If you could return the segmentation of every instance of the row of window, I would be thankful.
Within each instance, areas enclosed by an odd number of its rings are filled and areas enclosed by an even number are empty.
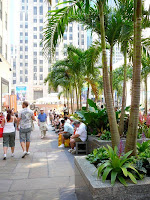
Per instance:
[[[71,34],[69,34],[69,40],[73,40],[73,35]],[[67,34],[64,34],[63,39],[66,40],[67,40]]]
[[[37,19],[35,17],[33,20],[33,23],[37,23]],[[39,19],[39,23],[43,23],[43,19]]]
[[[33,9],[33,15],[37,15],[37,6],[34,6]],[[39,15],[43,15],[43,6],[40,6],[39,9]]]
[[[0,53],[3,54],[2,49],[3,44],[1,35],[0,38]],[[5,56],[4,54],[6,61],[7,59],[7,52],[8,48],[7,50],[7,45],[5,45]]]
[[[43,30],[43,26],[39,26],[39,31],[42,31]],[[37,31],[37,27],[33,27],[33,31]],[[23,24],[20,24],[20,28],[23,28]],[[25,24],[25,28],[28,28],[28,24]]]

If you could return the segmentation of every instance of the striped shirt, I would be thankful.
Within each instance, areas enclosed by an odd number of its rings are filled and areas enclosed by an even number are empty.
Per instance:
[[[25,129],[33,127],[32,126],[32,120],[33,112],[28,108],[24,108],[19,114],[19,118],[21,118],[20,123],[20,128]]]

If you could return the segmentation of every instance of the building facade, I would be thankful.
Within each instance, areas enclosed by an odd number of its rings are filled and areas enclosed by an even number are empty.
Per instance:
[[[48,96],[48,86],[44,84],[44,80],[46,77],[52,66],[52,64],[47,58],[43,56],[43,50],[42,52],[43,47],[40,43],[43,36],[42,34],[46,19],[46,15],[48,11],[54,9],[58,2],[58,0],[53,0],[52,7],[44,0],[31,0],[33,1],[25,0],[16,0],[16,4],[18,8],[17,12],[16,25],[16,38],[18,38],[16,46],[16,57],[14,63],[14,50],[10,51],[12,52],[13,77],[12,78],[13,87],[17,94],[17,90],[23,90],[18,88],[24,87],[23,95],[28,101],[33,102],[37,99]],[[60,41],[56,48],[56,52],[55,56],[54,61],[56,60],[63,59],[66,55],[63,50],[66,44],[72,44],[83,49],[87,49],[87,39],[86,32],[83,26],[76,23],[70,23],[68,27],[65,31],[64,36],[62,41]],[[21,100],[19,97],[19,95],[17,100]],[[55,8],[58,9],[58,7]]]
[[[9,100],[11,81],[11,66],[9,63],[10,59],[9,52],[9,47],[10,49],[8,36],[9,28],[8,24],[9,14],[9,0],[0,0],[0,110],[3,110],[9,107]]]

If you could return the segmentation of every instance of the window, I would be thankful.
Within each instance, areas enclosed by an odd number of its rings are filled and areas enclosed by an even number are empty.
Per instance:
[[[25,21],[28,21],[28,13],[25,13]]]
[[[72,32],[73,31],[73,27],[71,27],[73,26],[69,27],[69,32]]]
[[[40,72],[43,72],[43,67],[40,67]]]
[[[58,7],[56,7],[56,10],[58,10]]]
[[[23,26],[24,25],[20,24],[20,28],[23,28]]]
[[[48,10],[49,11],[51,11],[51,7],[49,5]]]
[[[42,56],[43,56],[43,52],[40,52],[39,55]]]
[[[43,26],[40,26],[39,29],[41,32],[43,30]]]
[[[28,32],[25,32],[25,36],[28,36]]]
[[[25,28],[28,28],[28,25],[26,23]]]
[[[66,40],[67,40],[67,34],[64,34],[63,39]]]
[[[84,26],[82,24],[81,29],[83,32],[84,30]]]
[[[28,74],[28,70],[26,68],[25,70],[25,74]]]
[[[37,35],[33,35],[33,38],[36,39],[37,39]]]
[[[44,0],[40,0],[41,4],[43,1]]]
[[[43,35],[41,33],[40,35],[40,39],[43,39]]]
[[[43,47],[43,43],[40,43],[40,47]]]
[[[34,0],[34,2],[37,2],[37,0]]]
[[[22,3],[26,2],[24,1],[26,0],[22,0]]]
[[[23,70],[20,70],[20,74],[23,74]]]
[[[33,55],[36,56],[37,54],[37,52],[34,52]]]
[[[16,77],[16,73],[14,71],[13,73],[13,77]]]
[[[0,52],[2,55],[2,37],[0,35]]]
[[[40,80],[43,80],[43,74],[40,74]]]
[[[24,66],[23,65],[23,63],[20,63],[20,67]]]
[[[84,39],[81,40],[81,45],[84,45]]]
[[[37,27],[33,27],[33,31],[37,31]]]
[[[13,84],[16,84],[16,80],[13,80]]]
[[[33,78],[33,80],[37,80],[37,75],[38,74],[34,73]]]
[[[34,64],[37,64],[37,60],[35,58],[33,61]]]
[[[23,55],[20,55],[20,59],[23,59]]]
[[[20,40],[20,43],[23,43],[23,40]]]
[[[43,23],[43,19],[40,19],[39,22],[42,23]]]
[[[84,34],[81,34],[81,38],[84,39]]]
[[[34,66],[34,72],[37,72],[37,66]]]
[[[33,22],[36,23],[37,23],[37,19],[33,19]]]
[[[25,51],[28,51],[28,47],[26,45],[25,47]]]
[[[20,47],[20,51],[23,51],[23,47],[21,45]]]
[[[39,11],[39,15],[43,15],[43,6],[40,6]]]
[[[23,77],[20,77],[20,82],[23,82]]]
[[[0,0],[0,18],[2,21],[2,0]]]
[[[72,40],[73,38],[72,34],[69,34],[69,40]]]
[[[5,27],[7,31],[7,13],[5,13]]]
[[[23,12],[25,9],[25,7],[23,5],[22,8]]]
[[[20,16],[20,21],[23,21],[23,13],[21,11]]]
[[[37,7],[35,5],[33,8],[33,14],[36,15],[37,15]]]
[[[60,55],[58,54],[60,53],[56,51],[56,56]]]
[[[28,43],[28,39],[25,39],[25,44],[27,44]]]
[[[28,63],[25,63],[26,68],[28,65]]]
[[[23,36],[23,32],[20,32],[20,36]]]
[[[58,0],[55,0],[56,3],[58,3]]]
[[[28,59],[28,55],[25,55],[25,59]]]
[[[33,46],[36,47],[37,47],[37,43],[33,43]]]
[[[28,82],[28,77],[26,75],[25,79],[25,82]]]
[[[43,64],[43,60],[39,60],[41,61],[38,63]]]

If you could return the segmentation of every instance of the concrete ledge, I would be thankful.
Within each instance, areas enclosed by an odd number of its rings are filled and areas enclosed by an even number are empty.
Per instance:
[[[112,143],[111,145],[111,140],[99,140],[98,137],[89,135],[88,138],[88,153],[91,153],[94,149],[104,146],[110,145],[111,147]],[[141,143],[142,141],[142,139],[137,139],[137,142]],[[126,139],[124,139],[122,140],[124,145],[125,145]]]
[[[85,200],[83,199],[90,200],[149,200],[150,198],[150,177],[147,177],[141,181],[138,181],[138,184],[134,185],[136,184],[128,183],[127,187],[124,186],[118,182],[112,187],[109,180],[104,183],[99,179],[97,177],[97,171],[94,165],[90,164],[90,162],[86,160],[86,156],[81,156],[83,157],[75,157],[75,190],[78,200]]]

